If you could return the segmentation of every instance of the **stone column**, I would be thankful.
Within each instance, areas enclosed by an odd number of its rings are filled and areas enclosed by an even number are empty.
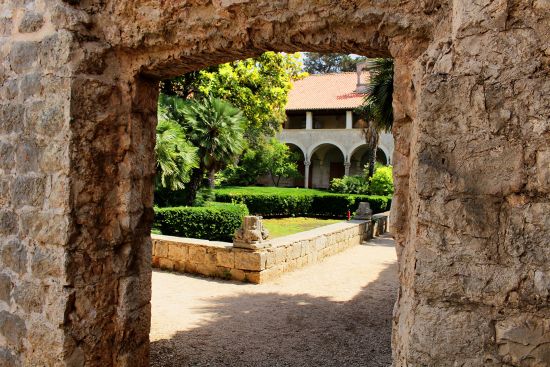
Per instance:
[[[345,161],[347,162],[344,162],[345,174],[345,176],[349,176],[350,172],[351,163],[349,161]]]
[[[353,127],[353,115],[352,111],[346,111],[346,129],[352,129]]]
[[[304,178],[304,188],[308,188],[309,184],[310,167],[311,163],[309,160],[305,160],[304,163],[304,173],[305,171]]]
[[[311,130],[313,127],[313,120],[312,113],[311,111],[307,111],[306,114],[306,130]]]
[[[148,366],[150,314],[152,187],[155,164],[153,153],[156,118],[157,83],[136,77],[136,70],[127,65],[133,60],[111,50],[109,45],[85,34],[91,16],[65,2],[54,1],[46,6],[44,2],[31,2],[23,8],[22,2],[4,3],[2,12],[22,18],[0,18],[0,169],[0,359],[0,366]]]
[[[452,14],[423,54],[411,60],[406,47],[396,45],[391,48],[395,57],[394,132],[396,144],[393,160],[396,191],[392,205],[392,229],[396,236],[399,265],[400,290],[396,308],[393,340],[394,366],[479,366],[490,367],[534,365],[548,366],[550,353],[550,297],[550,194],[550,85],[548,73],[538,69],[548,62],[548,47],[549,29],[541,24],[550,20],[550,8],[547,2],[523,3],[521,13],[511,4],[483,1],[454,0]]]

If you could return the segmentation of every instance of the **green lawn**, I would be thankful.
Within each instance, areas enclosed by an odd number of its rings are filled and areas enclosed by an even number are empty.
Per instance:
[[[281,237],[309,230],[331,224],[342,222],[342,220],[334,219],[324,219],[300,217],[291,217],[287,218],[262,219],[264,225],[268,230],[270,235],[269,238]]]

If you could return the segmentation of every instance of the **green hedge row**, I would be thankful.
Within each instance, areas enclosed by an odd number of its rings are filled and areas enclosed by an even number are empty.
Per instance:
[[[363,195],[355,195],[322,193],[308,194],[292,193],[284,194],[282,193],[272,194],[251,193],[219,191],[215,191],[215,200],[219,202],[224,202],[241,203],[247,206],[249,211],[255,215],[260,215],[266,217],[289,216],[301,216],[324,217],[342,218],[346,216],[349,209],[352,213],[357,209],[360,202],[365,201],[369,202],[370,206],[374,213],[377,213],[389,210],[391,203],[391,197],[387,196]]]
[[[155,219],[154,228],[161,231],[162,234],[182,237],[231,242],[234,232],[242,225],[242,218],[248,214],[248,210],[246,206],[241,204],[213,203],[203,207],[179,207],[155,208]]]

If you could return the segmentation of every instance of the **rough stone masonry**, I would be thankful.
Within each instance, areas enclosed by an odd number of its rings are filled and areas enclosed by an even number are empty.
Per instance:
[[[550,0],[253,0],[65,0],[0,0],[0,366],[148,366],[150,312],[152,191],[157,88],[158,80],[221,62],[258,55],[265,50],[343,52],[395,58],[396,66],[394,103],[396,150],[393,158],[397,190],[392,207],[399,259],[400,288],[393,331],[394,367],[417,366],[550,366]]]

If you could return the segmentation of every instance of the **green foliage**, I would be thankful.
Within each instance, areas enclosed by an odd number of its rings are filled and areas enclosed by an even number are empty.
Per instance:
[[[348,210],[355,211],[361,201],[368,201],[375,213],[382,212],[389,209],[391,198],[387,196],[352,195],[327,193],[319,190],[251,187],[252,188],[231,188],[214,190],[216,201],[223,202],[235,202],[245,204],[251,213],[267,217],[288,216],[304,216],[323,217],[344,218]]]
[[[198,167],[197,149],[188,142],[185,137],[185,132],[181,126],[174,122],[166,118],[165,111],[162,107],[159,110],[159,120],[156,130],[156,137],[155,152],[157,160],[157,171],[155,187],[173,190],[179,190],[184,188],[184,184],[189,181],[191,169]]]
[[[161,95],[159,100],[166,119],[181,126],[189,140],[197,149],[199,158],[198,166],[193,169],[189,183],[186,188],[187,194],[185,204],[192,205],[196,197],[196,193],[200,187],[205,174],[208,174],[210,186],[213,187],[215,173],[224,168],[231,162],[236,160],[245,147],[244,132],[245,119],[241,111],[227,102],[217,98],[208,97],[203,99],[189,100],[185,101],[177,97]]]
[[[298,170],[297,163],[296,163],[299,158],[294,155],[287,145],[274,138],[272,138],[269,143],[260,154],[265,165],[267,173],[271,175],[274,185],[279,186],[280,178],[293,178],[300,177]]]
[[[241,226],[243,217],[249,214],[246,206],[237,204],[216,203],[212,203],[204,207],[181,207],[155,208],[155,229],[159,230],[165,235],[170,235],[189,238],[195,238],[231,242],[235,231]]]
[[[334,193],[351,194],[369,194],[369,189],[368,182],[364,176],[345,176],[342,178],[335,178],[331,180],[330,184],[329,191]]]
[[[264,138],[274,136],[286,119],[285,107],[288,99],[288,93],[292,86],[291,81],[303,77],[302,67],[299,54],[292,54],[267,52],[258,57],[219,65],[199,71],[186,74],[180,77],[164,81],[162,85],[162,90],[164,94],[176,95],[185,99],[209,96],[225,100],[241,110],[247,120],[246,129],[246,138],[253,147]]]
[[[355,57],[351,55],[334,53],[325,54],[312,52],[304,53],[304,71],[305,71],[311,74],[336,73],[343,72],[349,72],[356,71],[356,65],[361,62],[365,61],[366,57]]]
[[[278,187],[281,178],[291,178],[300,177],[296,161],[299,159],[290,149],[287,145],[279,141],[274,137],[267,142],[254,149],[249,149],[243,156],[238,164],[230,166],[218,177],[223,184],[230,185],[249,185],[253,184],[257,181],[258,177],[270,174],[274,185]]]
[[[392,105],[393,95],[393,84],[394,64],[393,59],[385,58],[377,58],[367,60],[367,68],[370,74],[369,82],[366,92],[366,96],[362,105],[354,111],[363,118],[367,123],[363,130],[366,142],[370,149],[368,177],[372,177],[374,173],[374,167],[379,137],[379,133],[383,131],[391,131],[393,124],[393,109]]]
[[[392,168],[391,166],[382,166],[377,169],[374,174],[370,179],[369,190],[371,194],[376,195],[392,195],[394,191]]]
[[[376,58],[367,60],[367,66],[370,76],[363,105],[354,111],[367,121],[371,122],[377,131],[390,131],[393,124],[393,109],[392,105],[393,93],[393,86],[394,64],[393,59],[385,58]]]

